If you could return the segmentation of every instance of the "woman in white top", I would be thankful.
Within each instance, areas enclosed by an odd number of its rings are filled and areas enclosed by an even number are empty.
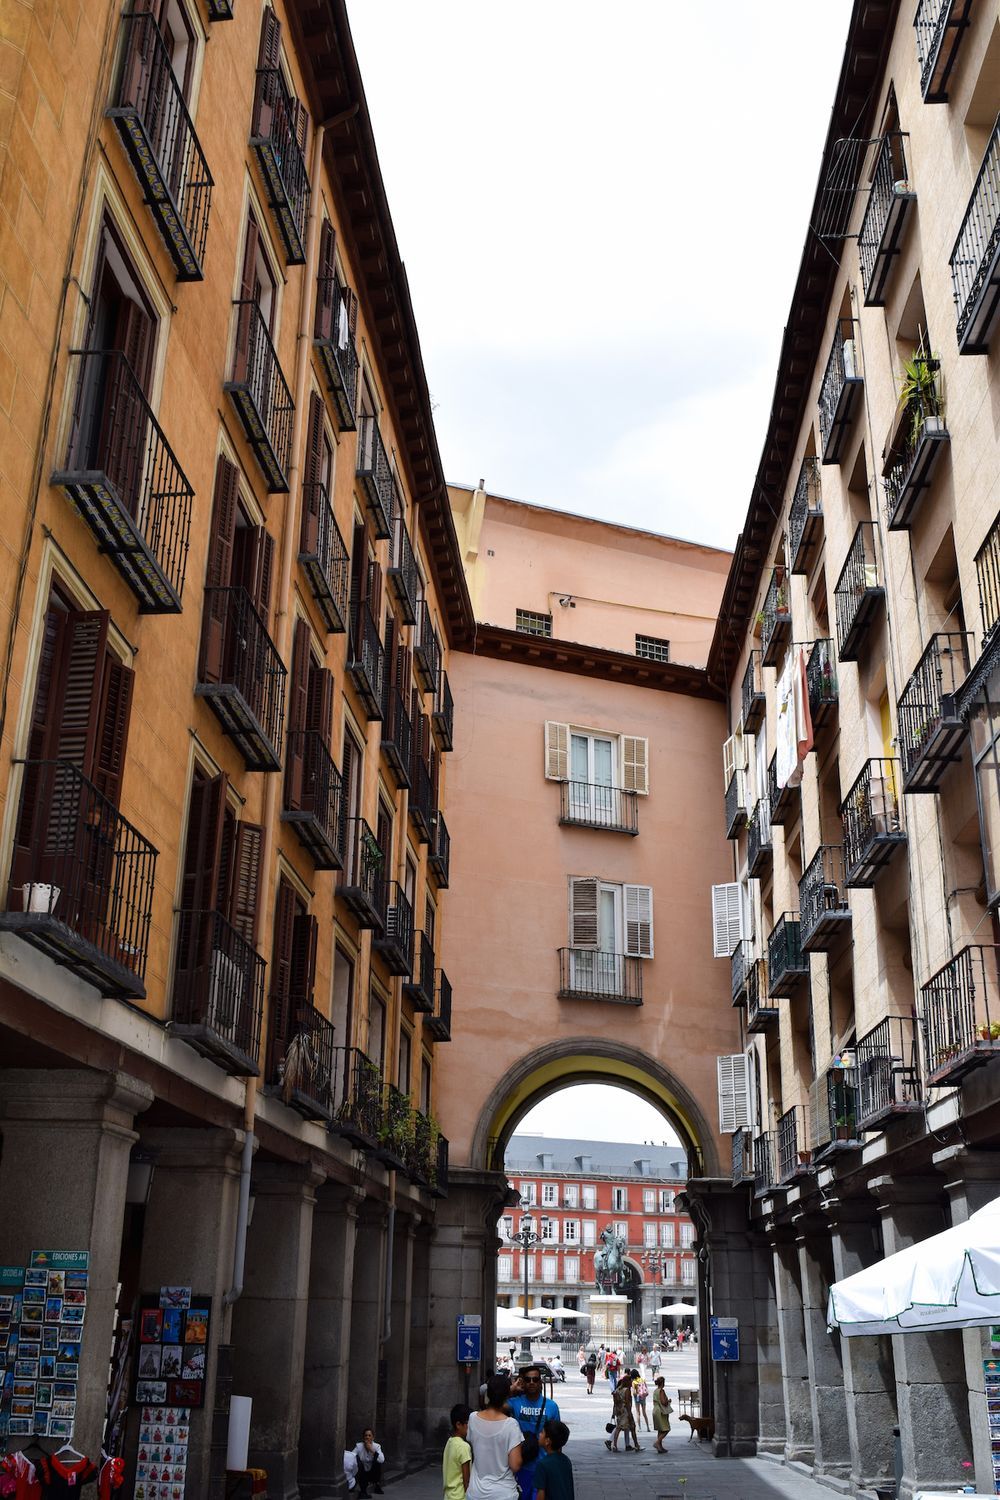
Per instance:
[[[510,1380],[506,1375],[496,1374],[487,1383],[487,1404],[483,1411],[472,1413],[469,1420],[468,1439],[473,1451],[472,1467],[467,1494],[468,1500],[517,1500],[518,1492],[515,1475],[521,1467],[522,1459],[521,1445],[522,1435],[519,1423],[504,1410],[510,1391]]]

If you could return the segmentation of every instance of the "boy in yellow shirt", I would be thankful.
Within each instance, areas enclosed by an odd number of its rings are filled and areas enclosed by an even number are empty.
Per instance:
[[[472,1451],[467,1439],[470,1411],[469,1406],[458,1404],[451,1409],[450,1418],[452,1431],[444,1450],[442,1466],[444,1500],[465,1500],[471,1472]]]

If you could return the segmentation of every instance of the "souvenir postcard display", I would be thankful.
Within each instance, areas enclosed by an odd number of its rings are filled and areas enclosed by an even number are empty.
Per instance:
[[[0,1266],[0,1437],[44,1437],[67,1441],[72,1438],[75,1419],[81,1348],[89,1288],[89,1253],[85,1251],[38,1251],[31,1252],[28,1267]]]

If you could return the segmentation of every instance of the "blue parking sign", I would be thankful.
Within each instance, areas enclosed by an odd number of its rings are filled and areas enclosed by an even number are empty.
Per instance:
[[[459,1315],[457,1319],[457,1362],[468,1364],[479,1363],[481,1356],[481,1317],[477,1315]]]
[[[739,1361],[739,1325],[736,1318],[711,1317],[711,1359],[716,1362],[730,1362]]]

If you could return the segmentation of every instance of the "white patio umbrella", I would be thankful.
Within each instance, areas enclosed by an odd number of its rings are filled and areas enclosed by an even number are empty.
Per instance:
[[[529,1337],[546,1330],[547,1325],[518,1314],[507,1308],[496,1307],[496,1333],[498,1339]]]
[[[570,1319],[591,1318],[590,1312],[571,1308],[562,1305],[549,1308],[540,1306],[529,1309],[529,1316],[533,1317]]]
[[[1000,1198],[973,1214],[966,1222],[927,1238],[831,1286],[828,1305],[828,1325],[846,1337],[954,1329],[989,1325],[1000,1321]]]
[[[696,1319],[699,1313],[696,1306],[678,1302],[665,1305],[657,1309],[654,1315],[659,1316],[689,1316]]]

